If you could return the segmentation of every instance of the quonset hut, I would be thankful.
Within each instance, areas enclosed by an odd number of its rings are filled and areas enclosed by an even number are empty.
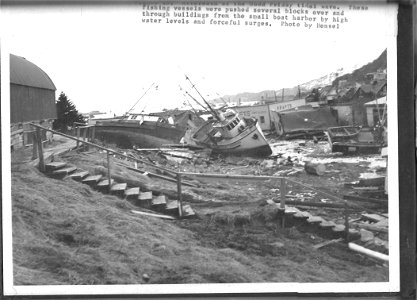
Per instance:
[[[57,116],[55,100],[55,95],[56,87],[48,75],[40,68],[31,62],[22,57],[11,54],[10,57],[10,109],[11,147],[11,151],[32,143],[33,129],[28,123],[32,122],[51,129],[52,129],[52,122]],[[45,140],[52,140],[52,133],[46,131],[41,139]]]

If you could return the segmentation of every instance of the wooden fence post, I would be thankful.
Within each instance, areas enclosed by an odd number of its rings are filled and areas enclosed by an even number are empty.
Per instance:
[[[347,200],[344,201],[345,207],[344,211],[345,225],[346,241],[349,241],[349,211],[348,209]]]
[[[108,180],[109,180],[108,187],[108,191],[110,194],[111,188],[111,178],[110,163],[110,151],[107,150],[107,159],[108,175]]]
[[[281,227],[284,228],[285,226],[285,204],[287,191],[285,178],[281,178],[280,183],[280,192],[281,194],[280,209],[282,213],[282,220]]]
[[[37,142],[36,131],[33,131],[31,132],[32,136],[32,160],[34,160],[38,158],[37,151]]]
[[[95,126],[95,124],[92,128],[91,141],[94,141],[95,137],[95,128],[96,130]]]
[[[88,127],[84,127],[83,130],[84,130],[83,135],[83,141],[88,141],[88,137],[87,132],[89,130]],[[84,144],[86,150],[90,149],[89,148],[88,144]]]
[[[76,148],[80,147],[79,146],[80,131],[80,129],[78,125],[77,124],[76,131],[76,138],[77,136]]]
[[[181,218],[183,214],[182,207],[182,190],[181,177],[181,173],[177,173],[177,187],[178,197],[178,201],[179,207],[178,205],[179,213],[179,217]]]
[[[281,178],[280,190],[281,194],[280,208],[283,210],[285,210],[285,206],[286,194],[287,193],[286,188],[286,183],[285,178]]]
[[[36,130],[36,139],[38,151],[39,161],[39,169],[41,172],[45,172],[45,166],[43,153],[42,138],[41,133],[41,129],[37,127]]]

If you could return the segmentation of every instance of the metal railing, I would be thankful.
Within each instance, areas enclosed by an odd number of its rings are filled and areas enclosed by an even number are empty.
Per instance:
[[[279,210],[285,211],[286,204],[291,204],[309,207],[339,208],[344,210],[344,222],[347,239],[349,236],[349,216],[351,211],[359,210],[363,210],[364,206],[349,204],[347,200],[343,199],[324,191],[318,189],[309,185],[298,182],[294,180],[283,177],[275,176],[262,176],[242,175],[220,174],[195,173],[187,172],[181,172],[159,166],[145,160],[140,159],[100,145],[87,141],[85,137],[79,139],[79,132],[75,137],[46,128],[33,123],[30,125],[36,128],[35,137],[36,142],[32,145],[37,147],[39,155],[39,169],[45,173],[45,163],[43,157],[43,151],[41,139],[41,130],[45,130],[72,140],[77,141],[77,148],[80,143],[105,151],[107,154],[107,174],[109,181],[109,191],[111,187],[111,162],[110,160],[111,154],[144,164],[153,168],[165,171],[176,179],[177,187],[177,194],[179,206],[179,216],[182,217],[183,213],[182,206],[182,177],[189,176],[196,178],[227,179],[235,179],[241,181],[247,180],[250,181],[276,181],[280,184],[279,189],[280,193]],[[342,203],[323,203],[287,200],[287,183],[295,184]],[[285,226],[285,214],[282,215],[283,220],[282,225]]]

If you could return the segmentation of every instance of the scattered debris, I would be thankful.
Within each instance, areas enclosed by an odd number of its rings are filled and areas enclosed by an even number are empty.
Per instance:
[[[334,239],[322,242],[323,243],[318,244],[313,246],[313,249],[317,250],[323,247],[336,243],[343,241],[343,238],[337,238],[339,239]]]
[[[132,213],[142,215],[153,217],[155,217],[170,220],[175,220],[175,218],[171,216],[159,214],[145,212],[141,211],[131,210]]]

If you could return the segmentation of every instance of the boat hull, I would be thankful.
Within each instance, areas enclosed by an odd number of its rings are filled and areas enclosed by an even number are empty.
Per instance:
[[[215,154],[233,155],[240,156],[248,156],[263,157],[271,155],[272,151],[262,132],[258,124],[254,124],[253,126],[249,127],[245,130],[235,137],[231,139],[224,139],[216,143],[204,144],[202,145],[212,149],[212,153]]]
[[[160,147],[165,144],[178,144],[185,133],[185,129],[178,128],[174,126],[170,126],[169,124],[153,124],[149,122],[146,125],[145,122],[141,124],[126,124],[114,122],[108,122],[110,123],[96,124],[96,138],[110,143],[114,143],[120,147],[125,148],[131,148],[134,146],[142,148],[149,148]]]

